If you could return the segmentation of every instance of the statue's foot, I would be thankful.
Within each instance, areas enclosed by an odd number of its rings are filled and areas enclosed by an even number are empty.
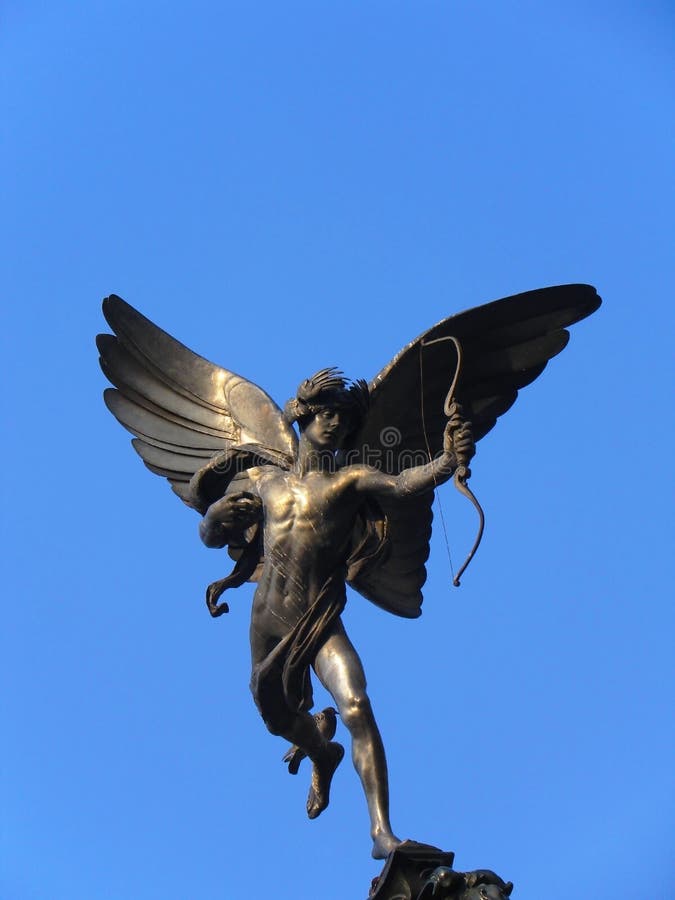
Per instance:
[[[375,859],[386,859],[390,853],[403,843],[403,842],[390,832],[381,832],[373,836],[373,846],[371,855]]]
[[[307,801],[307,812],[310,819],[317,818],[329,803],[330,787],[333,775],[344,755],[344,748],[338,742],[328,742],[320,760],[314,762],[311,783]]]

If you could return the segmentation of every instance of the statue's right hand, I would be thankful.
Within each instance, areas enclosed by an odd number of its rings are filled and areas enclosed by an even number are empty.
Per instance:
[[[262,504],[259,497],[246,491],[238,491],[237,493],[227,494],[218,503],[223,505],[218,511],[218,518],[223,525],[238,528],[247,528],[259,519],[262,511]]]
[[[226,495],[211,506],[208,512],[209,517],[224,527],[242,529],[249,527],[260,518],[262,510],[262,504],[259,497],[248,492],[236,492]]]

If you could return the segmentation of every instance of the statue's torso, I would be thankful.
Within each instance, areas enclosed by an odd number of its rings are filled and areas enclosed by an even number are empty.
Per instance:
[[[254,603],[254,617],[264,617],[266,627],[281,637],[291,628],[312,602],[326,582],[339,571],[343,572],[350,546],[354,520],[361,500],[354,489],[354,468],[347,468],[330,473],[312,472],[303,475],[272,469],[261,470],[254,482],[264,507],[264,564]]]

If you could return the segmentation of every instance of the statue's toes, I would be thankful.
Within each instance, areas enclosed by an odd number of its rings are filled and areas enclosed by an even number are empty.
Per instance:
[[[327,803],[322,803],[312,788],[310,789],[307,801],[307,812],[309,819],[316,819],[326,807]]]

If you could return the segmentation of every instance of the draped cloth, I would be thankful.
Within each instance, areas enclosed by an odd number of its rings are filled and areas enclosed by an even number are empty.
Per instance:
[[[313,700],[310,676],[310,667],[346,605],[345,573],[341,570],[330,576],[320,590],[316,598],[292,629],[261,662],[254,666],[251,682],[251,689],[257,706],[269,730],[276,734],[283,734],[298,713],[307,711],[312,708]]]

